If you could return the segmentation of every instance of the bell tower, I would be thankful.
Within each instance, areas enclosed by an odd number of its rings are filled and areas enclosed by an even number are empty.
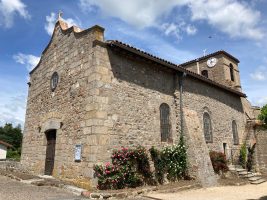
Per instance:
[[[239,60],[225,51],[217,51],[217,52],[207,55],[180,65],[181,66],[187,69],[205,77],[226,86],[239,91],[242,91],[241,87],[239,70],[238,63],[239,65]]]

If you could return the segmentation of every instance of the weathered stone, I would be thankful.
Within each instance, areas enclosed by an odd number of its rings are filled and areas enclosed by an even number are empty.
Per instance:
[[[225,151],[226,155],[230,155],[231,151],[240,147],[233,142],[232,120],[236,121],[240,144],[246,137],[246,112],[250,117],[254,115],[249,105],[238,91],[239,79],[238,64],[237,60],[225,53],[217,53],[218,64],[209,70],[211,75],[209,80],[191,73],[184,77],[182,95],[180,91],[179,74],[186,70],[148,55],[143,55],[135,49],[130,49],[131,53],[122,44],[116,46],[104,41],[103,29],[96,26],[84,31],[80,31],[74,34],[72,29],[67,30],[58,23],[50,43],[43,53],[40,63],[31,73],[25,125],[23,137],[22,154],[21,162],[24,167],[37,174],[44,173],[47,143],[46,131],[56,130],[56,145],[53,175],[59,177],[66,177],[74,179],[87,178],[95,184],[96,180],[92,178],[93,164],[99,164],[109,161],[112,150],[123,146],[127,147],[141,145],[147,148],[154,146],[159,148],[164,146],[178,143],[181,131],[181,114],[180,105],[185,110],[194,111],[194,115],[187,118],[184,131],[188,134],[190,165],[190,173],[202,179],[208,175],[210,179],[214,178],[208,155],[208,150]],[[160,106],[166,103],[169,107],[168,125],[169,135],[168,142],[162,140],[161,136],[162,132]],[[205,143],[203,131],[203,116],[205,112],[210,114],[213,139],[211,143]],[[51,91],[51,76],[56,71],[59,76],[57,88]],[[75,162],[76,145],[81,145],[81,160]],[[229,66],[232,62],[235,72],[235,81],[230,81]],[[207,69],[206,63],[210,56],[201,59],[200,66],[201,70]],[[194,62],[185,67],[194,71],[196,62]],[[203,164],[199,161],[203,157]],[[222,147],[225,142],[226,148]]]
[[[100,193],[91,193],[90,196],[91,197],[89,198],[98,199],[102,196],[101,195]]]

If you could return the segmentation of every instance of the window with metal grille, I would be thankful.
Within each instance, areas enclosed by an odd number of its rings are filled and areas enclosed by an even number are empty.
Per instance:
[[[206,111],[203,115],[203,121],[204,135],[206,142],[212,142],[212,131],[211,120],[210,116]]]
[[[201,75],[207,78],[208,78],[208,71],[207,70],[203,70],[202,72],[201,70]]]
[[[231,81],[235,81],[234,73],[234,69],[232,64],[230,64],[230,73]]]
[[[239,144],[239,140],[237,126],[235,119],[234,121],[233,119],[232,123],[232,127],[233,139],[234,145],[238,145]]]
[[[160,120],[161,136],[161,141],[164,142],[170,142],[171,140],[171,136],[170,132],[171,128],[170,121],[170,109],[168,104],[164,103],[160,105]]]

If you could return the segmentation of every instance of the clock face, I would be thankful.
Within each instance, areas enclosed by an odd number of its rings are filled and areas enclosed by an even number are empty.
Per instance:
[[[207,60],[207,62],[208,67],[210,67],[210,68],[215,66],[217,62],[217,59],[214,57],[210,58]]]

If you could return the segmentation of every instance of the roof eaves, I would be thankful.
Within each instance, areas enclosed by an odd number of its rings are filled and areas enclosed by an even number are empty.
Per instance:
[[[227,52],[223,50],[222,50],[215,52],[201,57],[188,61],[179,65],[179,66],[184,67],[186,67],[186,65],[199,61],[206,59],[210,57],[215,56],[221,54],[223,54],[232,59],[238,63],[240,62],[239,60],[232,55]]]
[[[1,144],[7,147],[12,147],[12,145],[3,141],[0,140],[0,144]]]
[[[148,53],[143,51],[128,44],[126,44],[116,40],[110,40],[106,42],[106,43],[112,46],[113,45],[114,45],[121,48],[133,53],[137,54],[150,60],[152,60],[158,63],[173,69],[177,71],[183,72],[195,78],[203,81],[207,83],[223,89],[242,97],[246,97],[247,96],[243,93],[230,88],[218,83],[200,75],[186,69],[185,68],[160,58]]]

